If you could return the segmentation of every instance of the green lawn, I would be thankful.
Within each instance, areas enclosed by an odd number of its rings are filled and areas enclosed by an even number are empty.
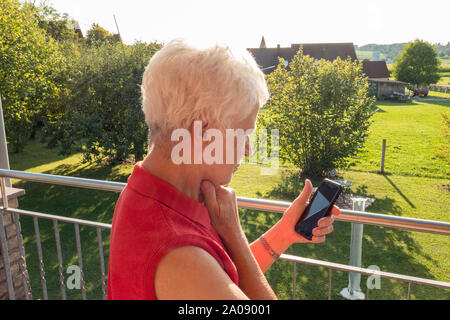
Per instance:
[[[450,72],[441,72],[440,75],[441,75],[441,79],[439,80],[438,84],[441,84],[450,85]]]
[[[393,174],[434,177],[447,177],[450,172],[445,160],[436,158],[434,153],[444,143],[442,123],[442,113],[449,113],[450,101],[444,102],[413,101],[406,103],[378,102],[378,111],[373,118],[374,122],[370,128],[370,134],[365,148],[359,156],[361,163],[354,165],[353,170],[360,171],[374,172],[380,169],[381,158],[382,140],[386,139],[385,171]],[[431,92],[429,97],[445,97],[450,95],[441,93]]]
[[[449,113],[450,102],[423,102],[413,101],[408,103],[380,102],[364,152],[359,157],[360,162],[350,170],[337,172],[341,177],[354,183],[350,189],[354,193],[377,199],[366,211],[436,220],[450,221],[450,192],[442,186],[450,185],[449,168],[445,161],[434,156],[434,152],[444,143],[441,125],[441,113]],[[450,281],[450,242],[448,237],[364,225],[364,233],[362,266],[378,265],[380,270],[446,281]],[[114,193],[15,181],[13,185],[26,189],[26,195],[20,199],[20,208],[110,223],[118,194]],[[20,154],[10,154],[11,169],[125,182],[132,169],[131,165],[109,167],[81,164],[81,154],[74,154],[68,157],[59,156],[55,150],[49,150],[35,140]],[[283,167],[274,176],[261,176],[257,165],[243,164],[236,173],[231,184],[240,196],[267,198],[290,199],[281,195],[279,191],[285,180],[282,175]],[[335,230],[323,244],[297,244],[288,249],[288,253],[335,262],[347,264],[349,259],[350,223],[335,222]],[[84,272],[89,299],[101,297],[100,266],[95,228],[81,227]],[[297,265],[297,299],[327,299],[328,270],[302,265]],[[55,239],[51,222],[40,221],[40,227],[47,284],[50,298],[60,299]],[[34,299],[42,297],[36,246],[32,218],[21,217],[27,262],[31,278],[31,283]],[[266,275],[280,299],[292,299],[292,262],[277,261]],[[256,212],[242,209],[241,213],[242,223],[250,242],[256,238],[279,219],[280,214]],[[380,290],[371,290],[370,299],[403,299],[407,298],[408,284],[382,279]],[[72,225],[59,224],[63,249],[64,271],[70,264],[77,264],[74,230]],[[450,299],[450,291],[412,285],[412,299]],[[333,272],[332,285],[332,299],[341,299],[339,291],[347,285],[348,274],[341,272]],[[385,175],[378,174],[381,154],[381,142],[383,138],[387,139]],[[109,232],[103,232],[103,244],[107,263]],[[67,290],[70,299],[81,298],[78,290]],[[360,284],[364,291],[367,277],[363,276]]]

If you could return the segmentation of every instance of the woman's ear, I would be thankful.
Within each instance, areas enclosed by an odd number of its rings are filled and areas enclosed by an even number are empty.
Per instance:
[[[192,134],[194,132],[194,128],[196,128],[198,130],[201,126],[201,129],[202,133],[208,129],[208,122],[202,119],[196,119],[191,123],[190,130]]]
[[[202,119],[197,119],[192,122],[190,130],[193,137],[194,136],[198,135],[200,138],[204,139],[207,139],[207,131],[209,128],[209,123],[206,121]],[[201,131],[200,129],[201,126]]]
[[[209,127],[208,122],[206,121],[202,121],[202,135],[203,139],[207,139],[207,134]]]

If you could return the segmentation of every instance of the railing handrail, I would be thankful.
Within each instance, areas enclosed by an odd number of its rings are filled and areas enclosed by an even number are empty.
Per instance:
[[[66,176],[38,173],[4,169],[0,169],[0,177],[4,177],[9,178],[34,182],[53,184],[91,189],[106,191],[121,192],[126,185],[126,183],[108,181],[106,180],[101,180],[67,176]]]
[[[23,215],[27,216],[34,217],[41,219],[55,220],[59,222],[63,222],[67,223],[76,224],[93,227],[105,229],[112,229],[112,224],[103,223],[95,221],[89,220],[85,220],[56,215],[52,214],[43,213],[32,211],[14,208],[8,207],[10,208],[5,208],[2,206],[0,206],[0,210],[2,210],[9,213]]]
[[[317,266],[340,271],[358,273],[363,275],[374,276],[400,281],[435,287],[450,290],[450,282],[441,281],[387,272],[368,268],[364,268],[337,263],[286,254],[281,254],[280,260],[291,261],[291,262]],[[59,222],[63,222],[88,226],[105,229],[111,229],[112,225],[94,221],[84,220],[42,213],[20,209],[10,208],[5,209],[2,205],[0,209],[13,214],[25,215],[42,219],[55,220]]]
[[[286,254],[281,254],[280,257],[281,260],[310,265],[317,266],[340,271],[358,273],[363,275],[374,276],[378,276],[382,278],[386,278],[399,281],[416,283],[417,284],[436,287],[444,289],[450,289],[450,283],[442,281],[434,280],[399,274],[366,268],[357,267],[338,263],[314,259],[292,255]]]
[[[341,221],[373,225],[422,232],[450,235],[450,222],[421,219],[383,214],[341,209],[341,214],[335,219]],[[46,174],[4,169],[0,169],[0,177],[36,182],[54,184],[91,189],[107,191],[120,192],[125,188],[126,183],[75,177]],[[282,213],[290,206],[291,202],[241,197],[237,197],[239,207],[256,210]]]

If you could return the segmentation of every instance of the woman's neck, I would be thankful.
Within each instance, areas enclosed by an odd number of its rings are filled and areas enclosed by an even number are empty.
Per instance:
[[[196,201],[201,201],[200,185],[202,180],[202,176],[200,170],[192,170],[194,165],[188,165],[182,164],[178,165],[173,163],[170,157],[164,151],[153,148],[145,158],[143,161],[143,166],[147,171],[161,179],[173,185],[178,190],[190,198]]]

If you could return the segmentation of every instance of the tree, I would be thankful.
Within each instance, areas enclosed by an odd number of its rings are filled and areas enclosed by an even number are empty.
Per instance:
[[[61,14],[46,1],[43,1],[38,7],[31,3],[25,3],[24,6],[29,6],[34,12],[40,28],[44,29],[47,34],[55,40],[60,41],[73,41],[78,39],[78,35],[74,31],[73,27],[75,23],[75,20],[69,18],[68,13]]]
[[[95,46],[97,47],[101,46],[105,44],[113,44],[117,42],[120,42],[118,35],[114,35],[110,33],[99,25],[95,23],[93,23],[91,27],[87,32],[86,37],[86,45],[90,47]]]
[[[16,0],[0,0],[0,91],[4,110],[5,124],[8,142],[14,152],[20,152],[30,136],[39,123],[45,122],[55,106],[53,103],[60,94],[63,86],[57,78],[64,73],[65,59],[57,42],[46,34],[45,30],[39,27],[39,23],[36,17],[36,12],[32,6],[22,5]]]
[[[352,159],[361,149],[368,134],[369,121],[374,111],[373,106],[375,99],[368,94],[369,84],[362,71],[362,66],[354,61],[337,59],[333,62],[322,60],[318,61],[308,56],[304,56],[301,48],[288,66],[284,66],[284,60],[280,59],[276,70],[267,77],[270,98],[258,120],[258,127],[266,129],[279,129],[279,135],[280,158],[294,165],[301,170],[304,175],[317,176],[323,176],[332,169],[347,167]]]
[[[409,42],[404,48],[399,57],[395,59],[393,70],[393,75],[397,80],[406,82],[419,87],[427,86],[438,82],[440,78],[439,71],[440,61],[438,58],[435,47],[427,42],[420,40],[416,40],[413,42]]]
[[[140,86],[144,70],[150,58],[161,46],[155,43],[147,44],[138,42],[130,46],[125,46],[120,43],[112,44],[105,44],[99,47],[86,48],[74,68],[74,73],[69,84],[69,93],[63,118],[55,124],[57,128],[54,132],[54,140],[60,143],[65,153],[69,153],[73,145],[81,142],[84,161],[89,162],[106,160],[110,164],[118,163],[133,155],[136,161],[141,160],[145,154],[147,145],[147,128],[141,108],[141,95]]]

